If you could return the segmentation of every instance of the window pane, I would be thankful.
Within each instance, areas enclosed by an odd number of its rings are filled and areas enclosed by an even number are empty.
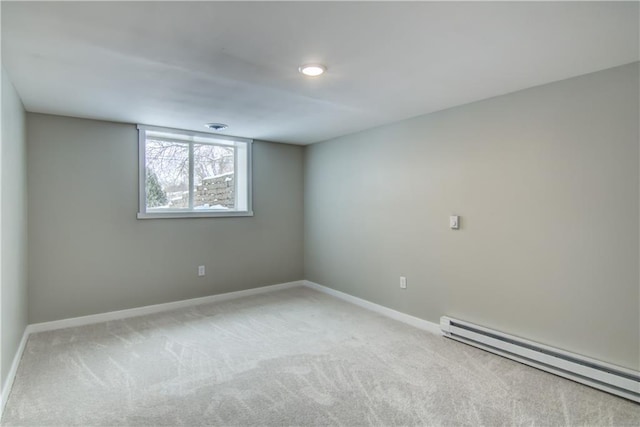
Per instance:
[[[215,217],[234,216],[252,216],[251,201],[251,140],[195,132],[138,125],[140,146],[143,151],[144,160],[140,165],[140,207],[137,215],[138,219],[157,218]]]
[[[146,142],[146,206],[148,210],[175,209],[189,209],[189,143],[159,141],[149,138]]]
[[[194,144],[194,209],[199,210],[232,210],[236,208],[235,173],[234,148],[207,144]]]

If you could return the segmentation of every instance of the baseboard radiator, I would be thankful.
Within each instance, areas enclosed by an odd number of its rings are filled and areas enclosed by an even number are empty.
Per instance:
[[[544,345],[460,320],[448,317],[442,317],[440,321],[441,329],[444,336],[485,350],[531,366],[584,384],[640,403],[640,372],[620,367]]]

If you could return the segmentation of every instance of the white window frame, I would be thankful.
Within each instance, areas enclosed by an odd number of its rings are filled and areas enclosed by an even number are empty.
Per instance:
[[[137,219],[188,218],[225,217],[234,217],[253,216],[252,205],[252,139],[228,136],[210,133],[153,126],[138,124],[139,168],[139,210],[137,214]],[[193,198],[193,144],[209,143],[215,145],[222,145],[234,147],[235,176],[234,183],[236,187],[235,195],[236,199],[236,206],[238,206],[239,188],[245,175],[241,172],[246,166],[246,210],[209,210],[179,209],[148,212],[146,206],[146,136],[148,131],[177,135],[181,138],[175,138],[176,142],[189,144],[189,198]],[[238,163],[238,149],[241,145],[246,147],[246,165]]]

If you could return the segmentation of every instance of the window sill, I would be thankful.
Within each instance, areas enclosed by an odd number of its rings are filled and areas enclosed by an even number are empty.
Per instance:
[[[225,217],[250,217],[254,215],[252,211],[231,211],[229,212],[218,211],[214,212],[169,212],[147,213],[137,213],[137,219],[160,219],[183,218],[202,218]]]

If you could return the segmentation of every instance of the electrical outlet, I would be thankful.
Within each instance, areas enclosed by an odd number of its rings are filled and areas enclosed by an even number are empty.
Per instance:
[[[198,276],[205,276],[205,266],[203,265],[199,266],[198,267]]]
[[[400,288],[402,289],[406,289],[407,287],[407,282],[406,277],[402,276],[400,278]]]

